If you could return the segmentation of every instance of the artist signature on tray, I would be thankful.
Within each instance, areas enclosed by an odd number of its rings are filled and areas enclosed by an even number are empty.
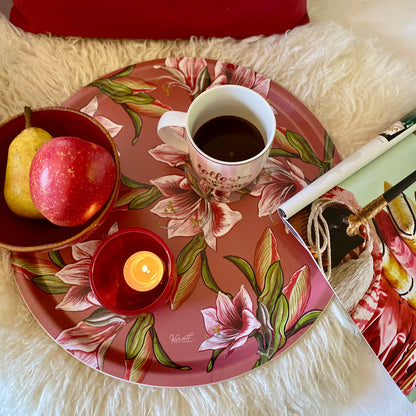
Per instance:
[[[183,336],[176,334],[171,333],[169,337],[170,342],[172,343],[179,344],[188,343],[192,343],[194,334],[195,333],[191,332]]]

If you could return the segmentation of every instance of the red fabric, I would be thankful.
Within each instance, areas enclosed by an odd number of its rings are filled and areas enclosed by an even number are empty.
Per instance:
[[[380,286],[380,296],[376,311],[368,322],[368,326],[364,328],[362,332],[365,338],[387,370],[392,374],[399,365],[400,360],[416,341],[416,316],[415,312],[392,288],[382,275],[379,282]],[[400,387],[404,382],[416,369],[416,357],[413,355],[409,361],[393,379]],[[409,394],[415,387],[416,379],[404,391],[405,394]]]
[[[207,37],[221,37],[230,36],[236,38],[242,38],[254,35],[268,35],[282,33],[296,26],[309,22],[306,6],[306,0],[199,0],[177,2],[170,0],[70,0],[14,0],[10,15],[11,22],[16,26],[33,33],[48,33],[55,35],[108,38],[140,38],[163,39],[187,38],[193,35]]]

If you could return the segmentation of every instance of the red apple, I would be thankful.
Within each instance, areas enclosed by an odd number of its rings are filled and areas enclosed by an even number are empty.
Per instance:
[[[43,215],[47,219],[54,224],[62,226],[77,226],[87,221],[103,206],[109,197],[114,187],[116,171],[114,159],[109,152],[100,145],[75,137],[57,137],[50,140],[40,147],[32,160],[29,177],[30,192],[34,204]]]

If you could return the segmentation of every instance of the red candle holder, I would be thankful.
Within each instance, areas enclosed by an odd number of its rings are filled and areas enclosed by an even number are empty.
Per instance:
[[[101,305],[114,312],[124,315],[135,315],[145,312],[152,312],[165,304],[176,285],[176,265],[173,255],[164,241],[156,234],[149,230],[141,228],[126,228],[111,235],[104,240],[95,253],[92,260],[89,273],[90,286]],[[149,251],[157,255],[163,262],[165,266],[161,282],[154,288],[147,291],[138,291],[129,286],[125,280],[123,272],[124,265],[129,257],[138,251]]]

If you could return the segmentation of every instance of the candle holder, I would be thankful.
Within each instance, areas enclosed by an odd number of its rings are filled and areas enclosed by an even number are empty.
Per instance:
[[[152,312],[165,304],[176,285],[176,264],[173,256],[165,242],[156,234],[149,230],[141,228],[126,228],[111,235],[104,240],[95,253],[92,260],[89,273],[90,285],[93,292],[102,306],[114,312],[124,315],[135,315],[145,312]],[[157,256],[163,264],[160,282],[152,289],[143,291],[135,289],[128,284],[125,278],[124,270],[127,260],[139,252],[150,252]]]

